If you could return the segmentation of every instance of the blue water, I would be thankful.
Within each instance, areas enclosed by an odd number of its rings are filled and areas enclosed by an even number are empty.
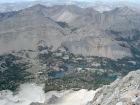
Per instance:
[[[108,77],[109,80],[114,81],[119,77],[115,76],[113,77]]]
[[[70,64],[66,64],[66,65],[68,68],[68,70],[66,70],[56,73],[54,78],[60,78],[67,72],[73,69],[71,65]]]

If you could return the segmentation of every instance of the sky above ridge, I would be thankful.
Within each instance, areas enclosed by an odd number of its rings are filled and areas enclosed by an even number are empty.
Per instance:
[[[101,0],[99,1],[105,2],[111,2],[124,1],[136,3],[140,3],[140,0]],[[36,1],[34,0],[0,0],[0,3],[11,3],[15,2],[28,1]],[[85,1],[92,2],[97,1],[99,0],[71,0],[74,1]],[[53,1],[51,0],[43,0],[46,1]],[[60,1],[62,0],[57,0]],[[38,1],[39,1],[40,0],[38,0]],[[54,1],[55,1],[56,0],[54,0]]]

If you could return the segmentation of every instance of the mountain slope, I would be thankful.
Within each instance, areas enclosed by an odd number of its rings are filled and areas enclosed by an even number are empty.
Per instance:
[[[37,12],[31,9],[27,9],[20,11],[20,12],[12,17],[0,22],[0,32],[1,30],[0,37],[0,48],[4,50],[1,51],[1,54],[11,51],[30,50],[36,50],[39,42],[42,41],[44,41],[49,47],[49,45],[53,45],[54,48],[56,48],[59,46],[60,46],[62,38],[60,38],[64,36],[62,32],[62,28],[55,22],[45,17],[39,12]],[[56,43],[53,42],[55,41]]]
[[[113,10],[106,12],[102,13],[105,15],[106,21],[102,21],[104,22],[102,26],[101,27],[105,30],[111,30],[119,32],[122,32],[122,34],[124,30],[124,32],[127,31],[132,31],[132,29],[139,29],[139,25],[140,26],[138,23],[140,23],[139,17],[140,19],[140,14],[132,10],[127,7],[119,7],[121,8],[117,8]]]
[[[102,12],[105,14],[109,14],[122,15],[134,15],[139,14],[126,6],[124,7],[118,7],[112,10],[107,12],[108,11]]]
[[[17,14],[19,12],[15,11],[12,11],[14,12],[1,13],[0,14],[0,21],[2,21],[7,19]]]
[[[82,27],[81,27],[72,33],[71,34],[70,36],[67,36],[65,41],[62,45],[67,48],[68,48],[69,51],[75,54],[91,55],[96,56],[108,57],[114,59],[121,58],[125,56],[131,56],[131,53],[129,49],[128,48],[124,48],[119,45],[116,41],[109,36],[107,36],[104,32],[100,30],[99,26],[93,22],[92,22],[88,24]]]
[[[140,75],[139,77],[140,70],[136,71],[134,71],[129,73],[128,75],[123,78],[120,78],[115,81],[115,82],[108,86],[105,86],[96,93],[92,101],[92,105],[98,105],[96,104],[105,105],[139,105],[140,103],[140,83],[139,85],[140,81]]]

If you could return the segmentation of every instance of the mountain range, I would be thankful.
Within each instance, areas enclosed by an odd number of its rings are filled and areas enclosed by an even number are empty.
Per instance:
[[[6,12],[15,11],[19,11],[19,10],[27,8],[37,4],[41,4],[46,6],[49,7],[56,5],[76,5],[82,8],[88,8],[90,7],[100,12],[109,11],[114,9],[118,7],[124,7],[126,6],[135,11],[140,12],[140,4],[137,4],[129,2],[124,1],[123,3],[123,1],[115,2],[103,2],[98,0],[98,1],[93,2],[79,1],[63,0],[51,0],[53,1],[49,0],[35,0],[37,1],[27,2],[23,2],[7,3],[1,3],[0,6],[0,12]]]
[[[10,51],[31,50],[36,51],[37,47],[42,42],[47,46],[53,46],[53,50],[61,46],[65,47],[71,52],[75,54],[91,55],[98,56],[108,57],[114,59],[121,58],[127,56],[132,56],[133,54],[131,50],[131,46],[139,50],[138,48],[139,40],[135,43],[129,43],[124,41],[116,40],[122,37],[126,38],[131,37],[129,38],[139,37],[140,15],[139,13],[135,12],[127,7],[123,7],[117,8],[111,11],[101,13],[91,8],[81,8],[77,6],[73,5],[59,5],[48,7],[39,4],[19,11],[14,12],[2,13],[0,14],[1,18],[0,27],[0,47],[1,49],[0,54],[6,53]]]
[[[66,47],[71,52],[75,54],[94,55],[112,58],[114,59],[121,58],[125,56],[131,56],[132,52],[130,47],[132,44],[116,40],[116,38],[124,37],[125,38],[131,37],[134,38],[138,33],[137,37],[139,37],[139,32],[140,14],[132,10],[127,7],[122,7],[106,12],[101,13],[91,8],[81,8],[77,6],[73,5],[59,5],[48,7],[39,4],[16,12],[0,13],[1,19],[0,26],[1,34],[0,32],[1,40],[1,49],[4,49],[0,53],[3,54],[3,53],[15,50],[15,51],[24,50],[36,50],[38,44],[41,40],[48,46],[52,45],[54,49],[58,48],[60,46]],[[138,48],[139,41],[137,44],[135,43],[132,45],[136,48]],[[16,44],[19,43],[21,44]]]

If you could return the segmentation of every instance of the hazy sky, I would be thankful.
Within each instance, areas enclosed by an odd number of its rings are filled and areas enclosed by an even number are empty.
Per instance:
[[[140,3],[140,0],[99,0],[101,1],[105,1],[103,2],[109,1],[107,2],[120,1],[126,1],[136,3]],[[36,1],[34,0],[0,0],[1,3],[10,2],[14,2],[27,1]],[[93,2],[98,0],[72,0],[75,1],[88,1]],[[50,0],[45,0],[48,1],[52,1]]]

